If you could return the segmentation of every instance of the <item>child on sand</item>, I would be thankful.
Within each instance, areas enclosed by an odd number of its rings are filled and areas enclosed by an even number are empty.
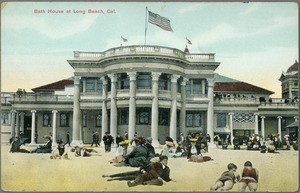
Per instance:
[[[235,164],[231,163],[230,163],[227,165],[228,171],[223,172],[221,176],[215,183],[211,188],[211,190],[218,191],[226,191],[231,190],[235,182],[239,181],[240,177],[236,172],[237,167]]]

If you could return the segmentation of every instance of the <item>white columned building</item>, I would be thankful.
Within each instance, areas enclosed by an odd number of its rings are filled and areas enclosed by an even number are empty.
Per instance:
[[[16,131],[15,136],[19,138],[20,136],[20,114],[17,110],[16,115]]]
[[[281,142],[282,133],[281,135],[281,123],[282,117],[280,116],[277,117],[278,121],[278,133],[279,137],[278,137]]]
[[[186,130],[186,84],[188,80],[187,78],[183,77],[181,84],[181,102],[182,100],[181,104],[180,117],[180,132],[184,134],[185,136]]]
[[[151,119],[151,131],[152,143],[153,147],[159,147],[158,136],[158,118],[159,114],[158,99],[158,84],[159,76],[162,74],[157,72],[152,72],[151,77],[152,75],[152,98],[153,96],[152,102]]]
[[[24,134],[25,130],[24,129],[24,118],[25,114],[26,113],[22,112],[20,114],[20,132]]]
[[[73,132],[71,146],[82,146],[83,144],[83,140],[82,142],[80,131],[81,133],[81,120],[80,101],[80,81],[81,77],[77,76],[75,76],[74,81],[74,91],[73,110]]]
[[[15,120],[16,118],[15,117],[17,112],[15,111],[17,110],[12,110],[11,113],[11,128],[12,126],[11,132],[11,136],[14,141],[15,138]]]
[[[231,143],[233,146],[233,137],[234,139],[233,130],[233,117],[234,113],[230,112],[232,113],[229,113],[229,127],[231,139]]]
[[[116,74],[108,74],[109,79],[110,77],[111,83],[111,103],[110,120],[110,133],[114,139],[115,141],[117,134],[117,106],[116,102],[117,88],[116,89],[117,83],[117,78]]]
[[[261,116],[261,130],[262,140],[265,141],[265,119],[266,117],[265,116]]]
[[[177,137],[177,79],[181,76],[173,74],[171,78],[171,93],[172,103],[171,110],[170,127],[170,136],[174,141],[174,143],[176,143]]]
[[[52,146],[56,146],[57,144],[57,138],[56,140],[57,135],[56,122],[57,112],[58,112],[57,110],[53,110],[52,113],[53,113],[53,117],[52,130],[53,135],[52,138]]]
[[[137,73],[135,72],[128,72],[127,74],[129,77],[130,82],[129,101],[129,116],[128,135],[129,139],[133,139],[134,137],[136,125],[136,89],[136,77]]]
[[[259,134],[258,127],[258,116],[259,114],[258,113],[254,113],[255,123],[255,132],[253,133],[258,134]]]
[[[214,130],[213,123],[214,119],[213,100],[213,92],[214,80],[213,78],[209,78],[207,79],[208,85],[208,100],[209,98],[207,113],[207,132],[210,136],[211,138],[212,140],[214,138]],[[210,146],[213,146],[213,140],[210,141]]]
[[[106,76],[102,76],[101,78],[102,84],[102,124],[101,137],[102,135],[101,140],[101,144],[99,145],[104,146],[103,137],[108,130],[108,122],[107,105],[107,101],[106,103],[107,97],[107,81],[105,77]]]
[[[31,128],[31,141],[30,145],[34,145],[36,144],[35,139],[35,134],[36,130],[35,127],[36,113],[38,111],[34,110],[31,110],[32,115]]]

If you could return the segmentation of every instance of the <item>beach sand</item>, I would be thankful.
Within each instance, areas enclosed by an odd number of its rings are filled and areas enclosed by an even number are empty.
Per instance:
[[[137,168],[127,167],[117,167],[108,162],[114,157],[116,149],[114,147],[110,153],[104,152],[104,148],[94,147],[94,149],[100,152],[102,156],[84,157],[75,157],[72,152],[69,156],[70,160],[59,159],[53,160],[50,159],[50,154],[39,154],[9,153],[10,145],[1,144],[1,187],[2,191],[36,191],[40,192],[51,191],[56,191],[60,192],[67,191],[73,191],[80,192],[84,191],[95,192],[107,192],[111,191],[132,192],[140,191],[148,192],[152,191],[157,192],[161,191],[166,192],[180,191],[178,192],[208,192],[213,184],[226,169],[228,163],[235,163],[238,167],[237,172],[241,174],[244,162],[248,160],[252,162],[253,166],[259,170],[259,175],[258,192],[294,192],[298,190],[299,182],[299,168],[298,151],[292,150],[282,150],[275,154],[263,154],[258,151],[234,150],[225,150],[214,148],[210,148],[208,153],[202,155],[213,157],[213,161],[201,163],[188,162],[186,158],[169,158],[168,166],[171,168],[171,176],[176,182],[169,182],[161,186],[144,186],[142,185],[128,188],[126,181],[107,181],[107,178],[102,178],[102,174],[112,174],[121,172],[137,170]],[[237,183],[231,191],[238,191]],[[30,150],[28,146],[21,146]],[[160,153],[160,148],[155,150]]]

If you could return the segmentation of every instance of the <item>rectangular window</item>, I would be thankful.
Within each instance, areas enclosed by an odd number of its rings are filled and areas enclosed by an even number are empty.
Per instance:
[[[217,116],[217,127],[226,127],[226,113],[218,113]]]
[[[151,89],[152,77],[151,79],[150,73],[139,73],[137,77],[137,88],[140,89]]]
[[[130,85],[130,83],[128,75],[124,73],[123,72],[120,76],[120,89],[129,89]]]
[[[118,118],[119,116],[118,124],[123,125],[128,125],[128,115],[129,109],[127,108],[119,108],[118,111]]]
[[[186,95],[191,95],[191,81],[188,81],[186,84]]]
[[[102,79],[98,79],[97,86],[97,91],[98,93],[102,93],[102,92],[103,88],[102,90],[103,84],[101,80]]]
[[[96,119],[96,127],[102,127],[102,114],[98,113],[100,114],[97,114]]]
[[[87,114],[85,113],[83,113],[82,118],[82,125],[83,127],[87,127]]]
[[[86,92],[88,93],[95,92],[95,79],[93,78],[87,78],[86,81]]]
[[[159,108],[159,121],[158,123],[159,125],[168,126],[169,124],[170,110],[169,109]]]
[[[50,127],[51,125],[51,114],[49,113],[44,113],[43,116],[43,127]]]
[[[186,114],[186,126],[189,127],[200,127],[201,125],[201,112],[197,111],[187,111]]]
[[[201,80],[199,79],[194,79],[192,80],[193,82],[193,94],[201,94],[202,93]]]
[[[137,124],[148,124],[146,125],[150,124],[150,120],[151,110],[150,108],[137,108]]]
[[[69,114],[65,113],[61,113],[60,116],[60,126],[63,127],[69,127]]]
[[[168,90],[168,87],[169,75],[165,74],[162,74],[159,78],[159,84],[158,82],[159,86],[159,90]]]
[[[2,112],[1,115],[1,124],[9,124],[9,112]]]

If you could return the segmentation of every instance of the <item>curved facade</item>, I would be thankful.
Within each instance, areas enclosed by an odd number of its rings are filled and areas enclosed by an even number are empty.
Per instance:
[[[185,53],[177,49],[157,46],[129,46],[127,47],[119,47],[110,49],[104,52],[95,53],[89,52],[74,52],[74,60],[67,60],[74,69],[75,80],[74,85],[73,140],[74,144],[82,143],[81,126],[89,128],[87,118],[92,116],[99,120],[102,135],[109,130],[114,138],[118,133],[122,134],[127,131],[131,140],[134,136],[136,131],[139,136],[152,136],[154,145],[158,147],[159,141],[164,141],[166,136],[170,136],[176,140],[180,132],[185,133],[191,130],[196,130],[209,133],[213,137],[213,100],[214,70],[218,67],[220,63],[214,61],[214,54],[193,54]],[[82,113],[84,118],[80,119]]]

